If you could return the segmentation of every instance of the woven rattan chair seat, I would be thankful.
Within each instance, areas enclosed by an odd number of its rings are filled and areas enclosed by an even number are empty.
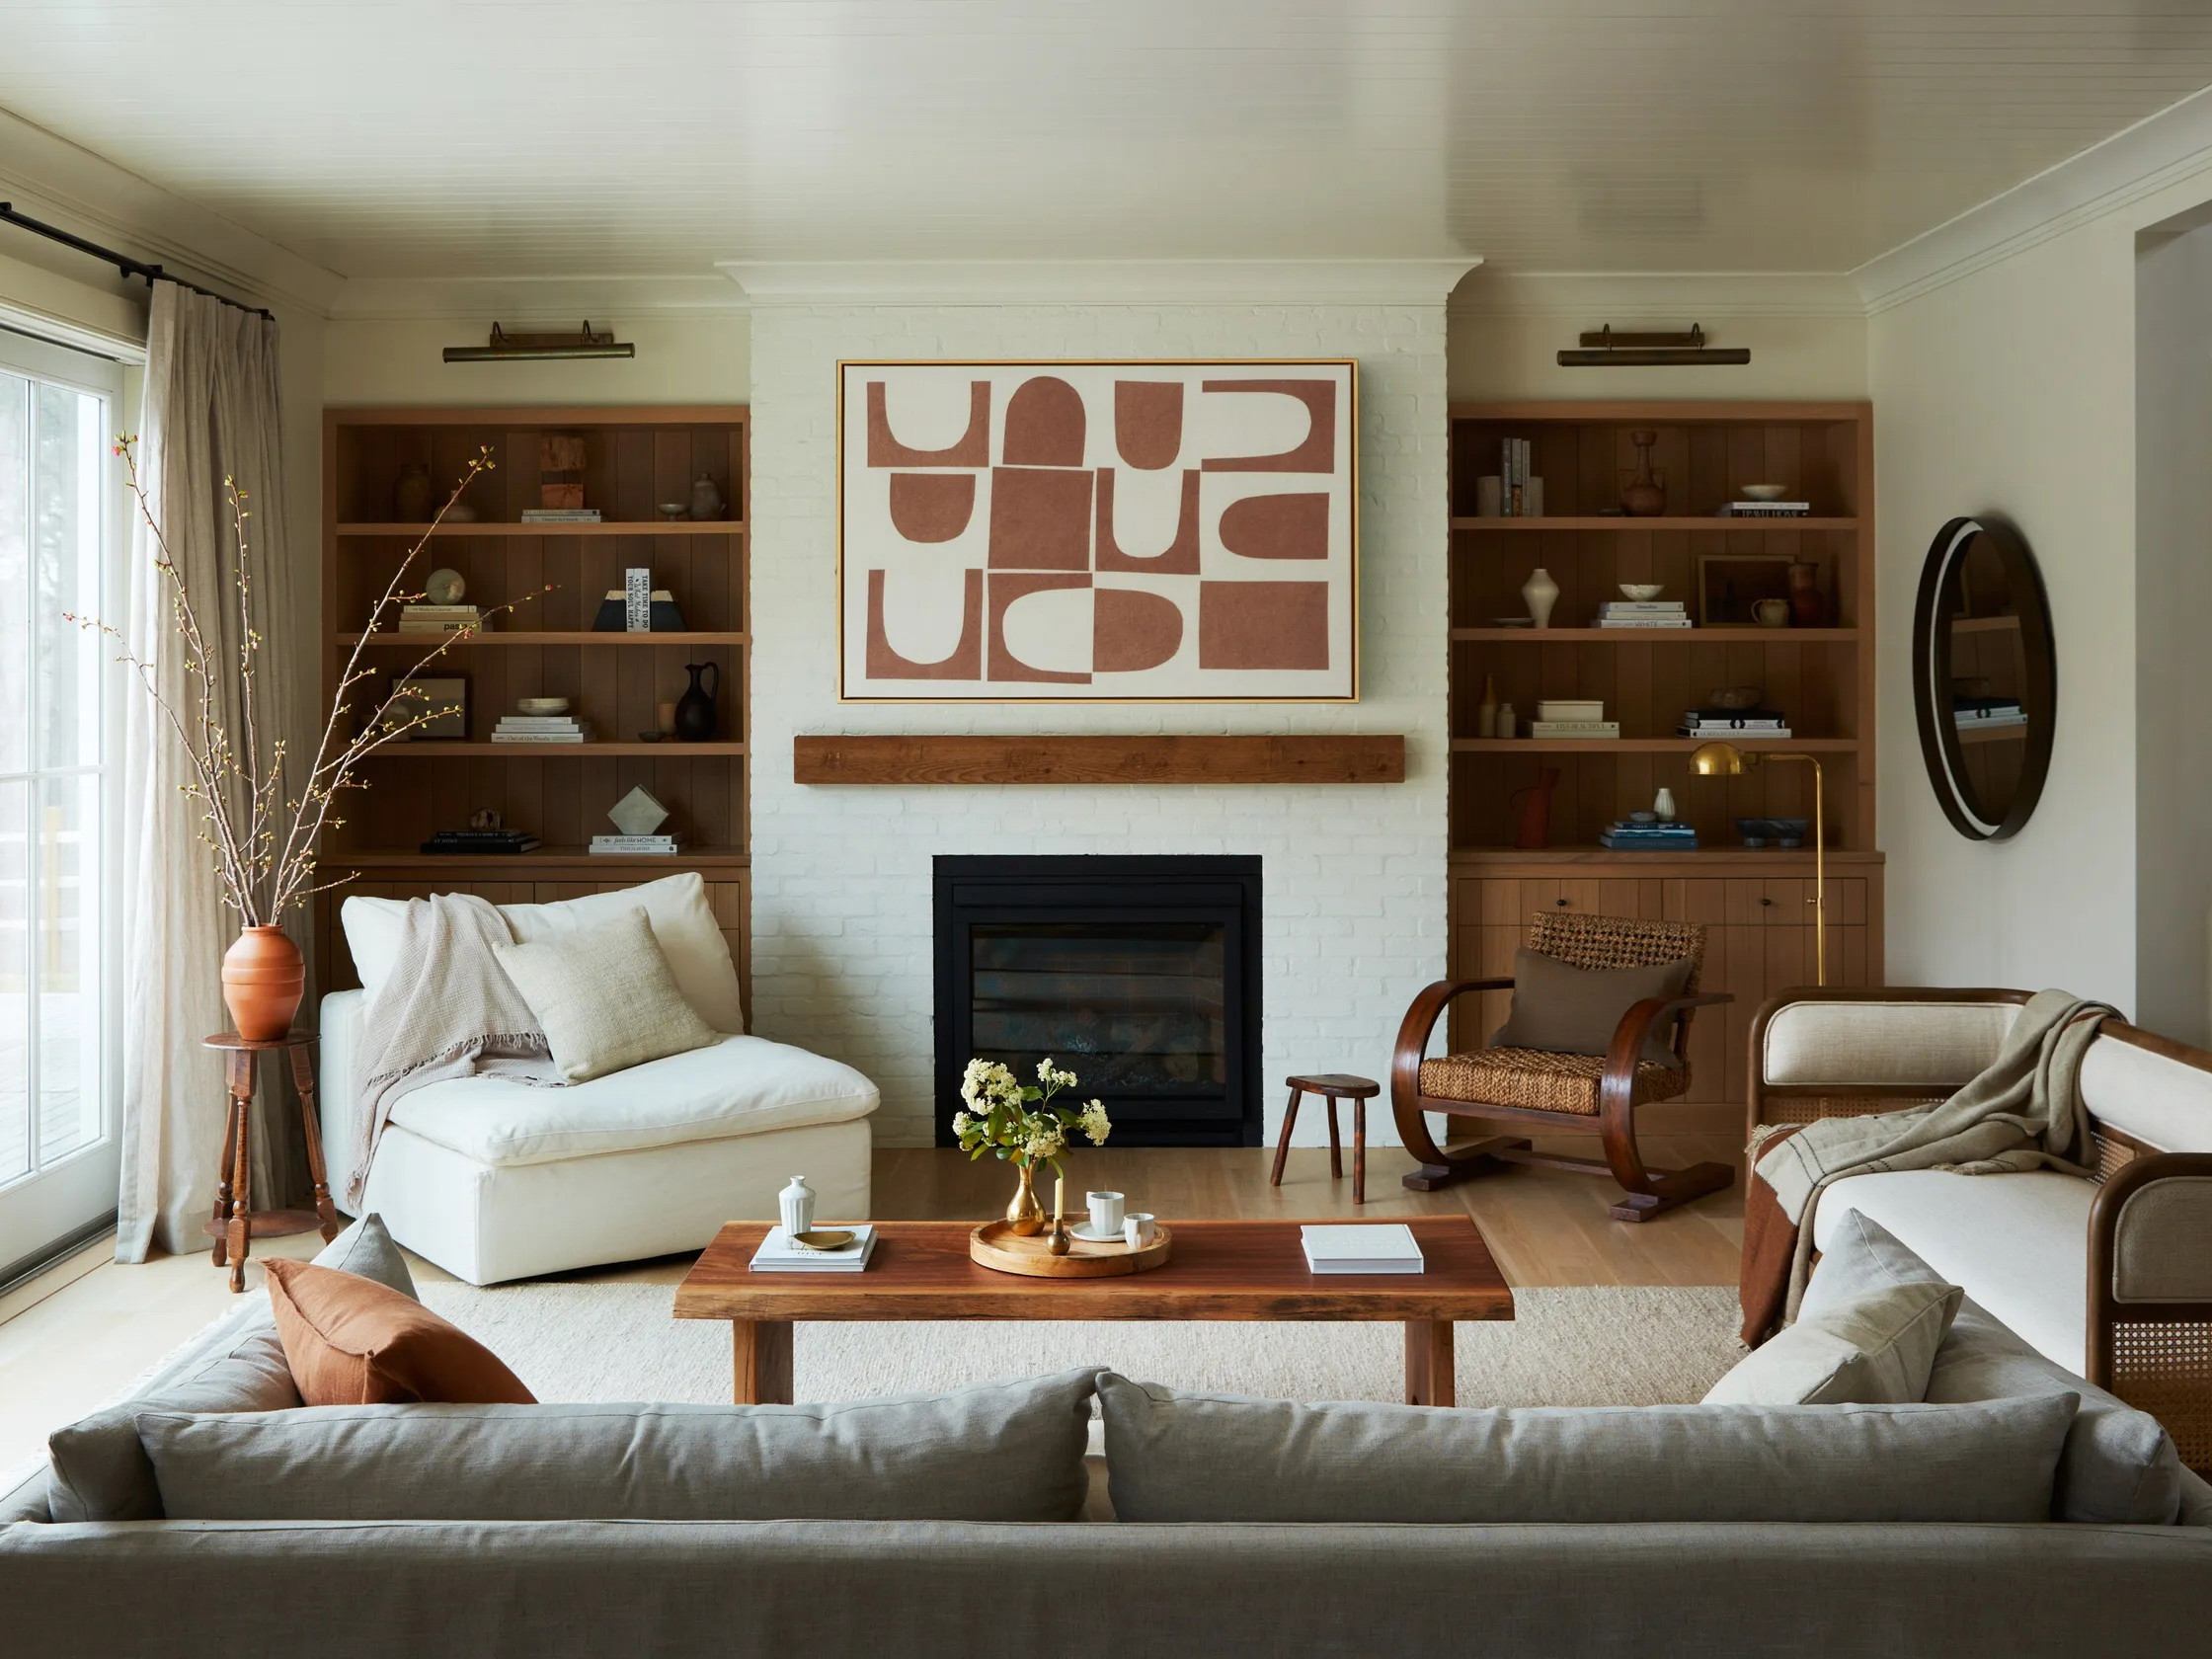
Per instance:
[[[1600,1082],[1606,1065],[1602,1057],[1497,1047],[1473,1053],[1423,1060],[1419,1074],[1420,1093],[1426,1097],[1588,1116],[1598,1113]],[[1685,1093],[1689,1084],[1688,1069],[1642,1061],[1636,1067],[1632,1099],[1638,1104],[1675,1098]]]

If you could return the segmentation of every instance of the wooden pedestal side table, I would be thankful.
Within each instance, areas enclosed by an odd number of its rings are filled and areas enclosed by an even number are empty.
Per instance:
[[[1294,1075],[1287,1078],[1290,1092],[1270,1178],[1270,1185],[1281,1186],[1293,1131],[1303,1094],[1311,1093],[1323,1096],[1327,1113],[1331,1174],[1332,1180],[1342,1177],[1341,1148],[1336,1111],[1337,1100],[1350,1099],[1353,1104],[1354,1170],[1354,1203],[1365,1205],[1365,1121],[1366,1101],[1381,1092],[1376,1080],[1352,1074],[1325,1074]]]
[[[326,1243],[336,1237],[341,1224],[329,1194],[316,1106],[316,1085],[310,1053],[315,1035],[296,1031],[276,1040],[253,1041],[229,1032],[204,1038],[201,1046],[224,1053],[227,1104],[224,1146],[213,1216],[205,1230],[213,1239],[212,1264],[229,1267],[229,1289],[236,1294],[244,1290],[244,1269],[252,1236],[282,1236],[319,1228]],[[300,1101],[315,1207],[313,1212],[282,1210],[254,1213],[251,1204],[251,1115],[260,1053],[284,1051]]]

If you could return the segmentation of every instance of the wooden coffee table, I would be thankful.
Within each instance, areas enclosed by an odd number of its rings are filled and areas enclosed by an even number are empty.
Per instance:
[[[1405,1401],[1446,1407],[1455,1403],[1453,1323],[1459,1320],[1511,1320],[1514,1297],[1472,1220],[1448,1216],[1409,1221],[1428,1267],[1419,1275],[1314,1275],[1303,1257],[1299,1221],[1171,1221],[1175,1246],[1169,1265],[1151,1272],[1104,1279],[1053,1280],[1003,1274],[977,1265],[968,1258],[969,1222],[881,1222],[870,1267],[858,1274],[750,1272],[749,1264],[769,1224],[730,1222],[700,1256],[675,1293],[675,1317],[727,1320],[733,1325],[734,1398],[738,1403],[788,1403],[792,1398],[792,1328],[794,1321],[1054,1320],[1393,1321],[1405,1325]]]

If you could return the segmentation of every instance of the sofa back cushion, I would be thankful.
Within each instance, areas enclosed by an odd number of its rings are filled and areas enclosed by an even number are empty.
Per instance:
[[[2084,1103],[2098,1125],[2115,1129],[2160,1150],[2178,1152],[2212,1152],[2212,1073],[2116,1038],[2102,1038],[2093,1043],[2083,1059],[2080,1082]]]
[[[717,1032],[742,1033],[746,1028],[739,982],[729,947],[708,902],[702,878],[694,871],[617,890],[550,903],[498,906],[520,943],[535,942],[563,932],[611,920],[633,908],[643,908],[680,992],[701,1020]],[[372,996],[392,971],[407,901],[353,896],[344,901],[340,917],[362,988]]]
[[[2162,1525],[2176,1521],[2183,1489],[2181,1462],[2170,1435],[2158,1421],[2052,1362],[1970,1300],[1963,1303],[1932,1364],[1925,1396],[1930,1402],[1948,1403],[2072,1392],[2079,1401],[2054,1479],[2053,1518],[2065,1521]],[[1891,1232],[1857,1211],[1849,1211],[1806,1286],[1800,1316],[1809,1319],[1881,1286],[1941,1282],[1930,1266]]]
[[[1307,1404],[1182,1393],[1105,1374],[1098,1379],[1114,1511],[1123,1522],[1503,1523],[1783,1522],[2035,1522],[2048,1520],[2052,1474],[2074,1408],[2068,1396],[1957,1405],[1742,1407],[1699,1405],[1635,1407],[1462,1409],[1356,1403]]]
[[[189,1412],[266,1412],[301,1405],[268,1301],[259,1299],[203,1332],[134,1396],[55,1432],[49,1439],[48,1502],[55,1522],[148,1520],[162,1515],[158,1486],[133,1425],[136,1411],[152,1408]],[[416,1293],[405,1260],[375,1214],[353,1223],[315,1258],[316,1264],[369,1280],[412,1299]]]
[[[1776,1011],[1767,1022],[1758,1061],[1765,1082],[1781,1085],[1857,1083],[1960,1086],[1993,1063],[2019,1010],[2016,1004],[1984,1002],[1854,1001],[1791,1003]]]
[[[140,1412],[136,1428],[157,1472],[168,1517],[212,1520],[847,1520],[1069,1521],[1078,1518],[1085,1496],[1084,1455],[1093,1377],[1077,1370],[1037,1380],[974,1386],[946,1394],[826,1404],[759,1406],[604,1403],[516,1407],[433,1405],[304,1409],[253,1416]]]

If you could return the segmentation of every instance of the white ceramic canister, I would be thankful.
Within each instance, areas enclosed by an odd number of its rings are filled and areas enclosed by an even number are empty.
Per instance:
[[[813,1230],[817,1195],[807,1184],[804,1175],[795,1175],[779,1195],[780,1222],[788,1237]]]

